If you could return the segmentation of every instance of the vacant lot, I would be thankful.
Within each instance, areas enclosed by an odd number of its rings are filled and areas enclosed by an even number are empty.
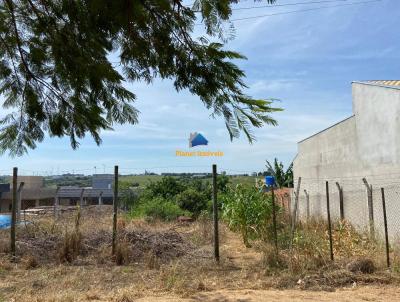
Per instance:
[[[294,274],[285,269],[274,270],[266,264],[264,253],[256,244],[251,248],[246,248],[238,235],[221,226],[221,262],[218,266],[212,258],[211,231],[211,221],[205,220],[185,225],[174,223],[149,223],[139,220],[129,221],[120,216],[117,256],[111,257],[111,209],[106,207],[99,208],[93,207],[82,210],[80,219],[76,213],[67,213],[55,224],[51,217],[38,218],[32,224],[19,228],[17,245],[19,258],[17,263],[11,263],[7,255],[9,232],[3,230],[0,234],[1,255],[0,260],[0,301],[117,301],[121,302],[138,301],[304,301],[308,300],[329,301],[391,301],[400,300],[397,276],[384,270],[379,270],[372,274],[351,273],[341,264],[326,264],[318,270]]]

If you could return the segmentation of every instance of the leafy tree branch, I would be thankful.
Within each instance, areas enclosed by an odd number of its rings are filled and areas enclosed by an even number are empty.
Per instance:
[[[245,73],[232,61],[246,58],[239,53],[224,49],[224,25],[228,24],[232,12],[231,7],[238,0],[196,0],[192,7],[187,7],[179,0],[0,0],[0,92],[4,108],[16,110],[0,119],[0,152],[8,152],[12,155],[21,155],[37,146],[46,135],[60,137],[66,136],[70,138],[72,148],[77,148],[80,140],[88,134],[92,136],[97,144],[101,143],[100,131],[112,128],[114,124],[137,124],[139,111],[134,107],[135,94],[124,87],[127,81],[152,81],[156,78],[171,79],[177,91],[186,90],[198,96],[213,117],[223,117],[231,139],[237,138],[242,132],[251,143],[255,139],[252,128],[278,124],[270,114],[282,110],[274,107],[271,100],[257,100],[245,94]],[[197,23],[202,22],[205,34],[196,40],[192,35]],[[119,56],[121,70],[117,69],[109,59],[111,54]],[[267,0],[272,4],[276,0]]]

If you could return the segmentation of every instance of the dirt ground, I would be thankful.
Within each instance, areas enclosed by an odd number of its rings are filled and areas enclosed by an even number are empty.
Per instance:
[[[400,288],[396,287],[375,287],[365,286],[360,288],[344,289],[338,290],[334,292],[319,292],[311,291],[289,290],[235,290],[237,291],[228,290],[197,294],[189,298],[183,298],[167,296],[161,297],[148,297],[135,300],[138,302],[170,302],[174,301],[179,302],[196,302],[200,301],[209,302],[256,302],[260,301],[279,302],[300,302],[309,301],[332,302],[336,301],[351,302],[380,301],[384,302],[391,301],[400,301]]]
[[[217,266],[212,257],[211,233],[212,227],[208,222],[188,224],[149,224],[142,221],[122,221],[119,225],[119,232],[122,236],[121,264],[117,265],[116,260],[111,257],[111,215],[107,212],[90,216],[83,213],[80,229],[82,237],[80,254],[72,261],[67,262],[59,260],[60,252],[68,223],[74,225],[73,216],[61,221],[59,225],[34,223],[29,231],[19,230],[17,246],[20,252],[18,263],[10,263],[4,250],[0,255],[0,302],[13,301],[17,302],[96,301],[130,302],[199,301],[245,302],[249,301],[400,301],[400,283],[389,272],[382,270],[374,274],[354,274],[341,268],[335,268],[328,272],[322,271],[310,275],[294,276],[290,274],[267,272],[263,263],[263,254],[255,248],[245,248],[239,235],[228,230],[225,226],[221,225],[221,262]],[[9,239],[9,233],[3,230],[0,234],[0,248]]]

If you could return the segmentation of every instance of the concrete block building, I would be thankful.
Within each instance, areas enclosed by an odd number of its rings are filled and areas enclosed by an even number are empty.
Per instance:
[[[112,186],[114,179],[114,175],[110,174],[94,174],[92,178],[92,187],[64,186],[59,187],[55,195],[58,200],[58,205],[74,205],[81,204],[79,205],[112,204],[113,202],[113,191]]]
[[[23,188],[20,193],[21,205],[21,209],[25,209],[30,208],[37,206],[48,206],[53,204],[56,189],[48,188],[44,187],[44,178],[41,176],[18,176],[17,183],[17,189],[23,181]],[[12,205],[12,183],[9,179],[10,184],[8,184],[10,189],[6,190],[0,194],[0,212],[10,212]]]
[[[374,223],[377,229],[383,227],[380,187],[384,187],[387,192],[387,208],[389,224],[389,233],[399,232],[400,222],[400,195],[400,81],[365,81],[352,83],[353,115],[303,140],[298,143],[298,153],[295,158],[293,167],[296,187],[298,177],[301,177],[299,212],[301,216],[309,215],[326,216],[326,187],[325,182],[329,180],[329,189],[331,200],[331,210],[334,218],[340,218],[340,198],[339,187],[342,191],[344,212],[344,217],[360,227],[365,227],[370,221],[370,214],[372,210]],[[373,201],[372,206],[367,203],[368,191],[371,187]]]

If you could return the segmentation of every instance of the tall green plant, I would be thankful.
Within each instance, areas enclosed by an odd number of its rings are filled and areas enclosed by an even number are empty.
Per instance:
[[[239,231],[242,235],[244,244],[249,248],[251,239],[262,239],[267,240],[269,236],[272,216],[272,201],[271,196],[259,191],[258,189],[252,186],[244,186],[240,184],[233,188],[229,188],[226,193],[222,197],[222,216],[227,222],[229,227],[235,231]]]
[[[290,164],[290,165],[285,172],[284,166],[282,162],[278,162],[278,161],[277,157],[276,159],[275,157],[273,165],[267,160],[266,162],[266,166],[270,175],[274,176],[276,185],[280,188],[285,187],[293,187],[293,163]]]

